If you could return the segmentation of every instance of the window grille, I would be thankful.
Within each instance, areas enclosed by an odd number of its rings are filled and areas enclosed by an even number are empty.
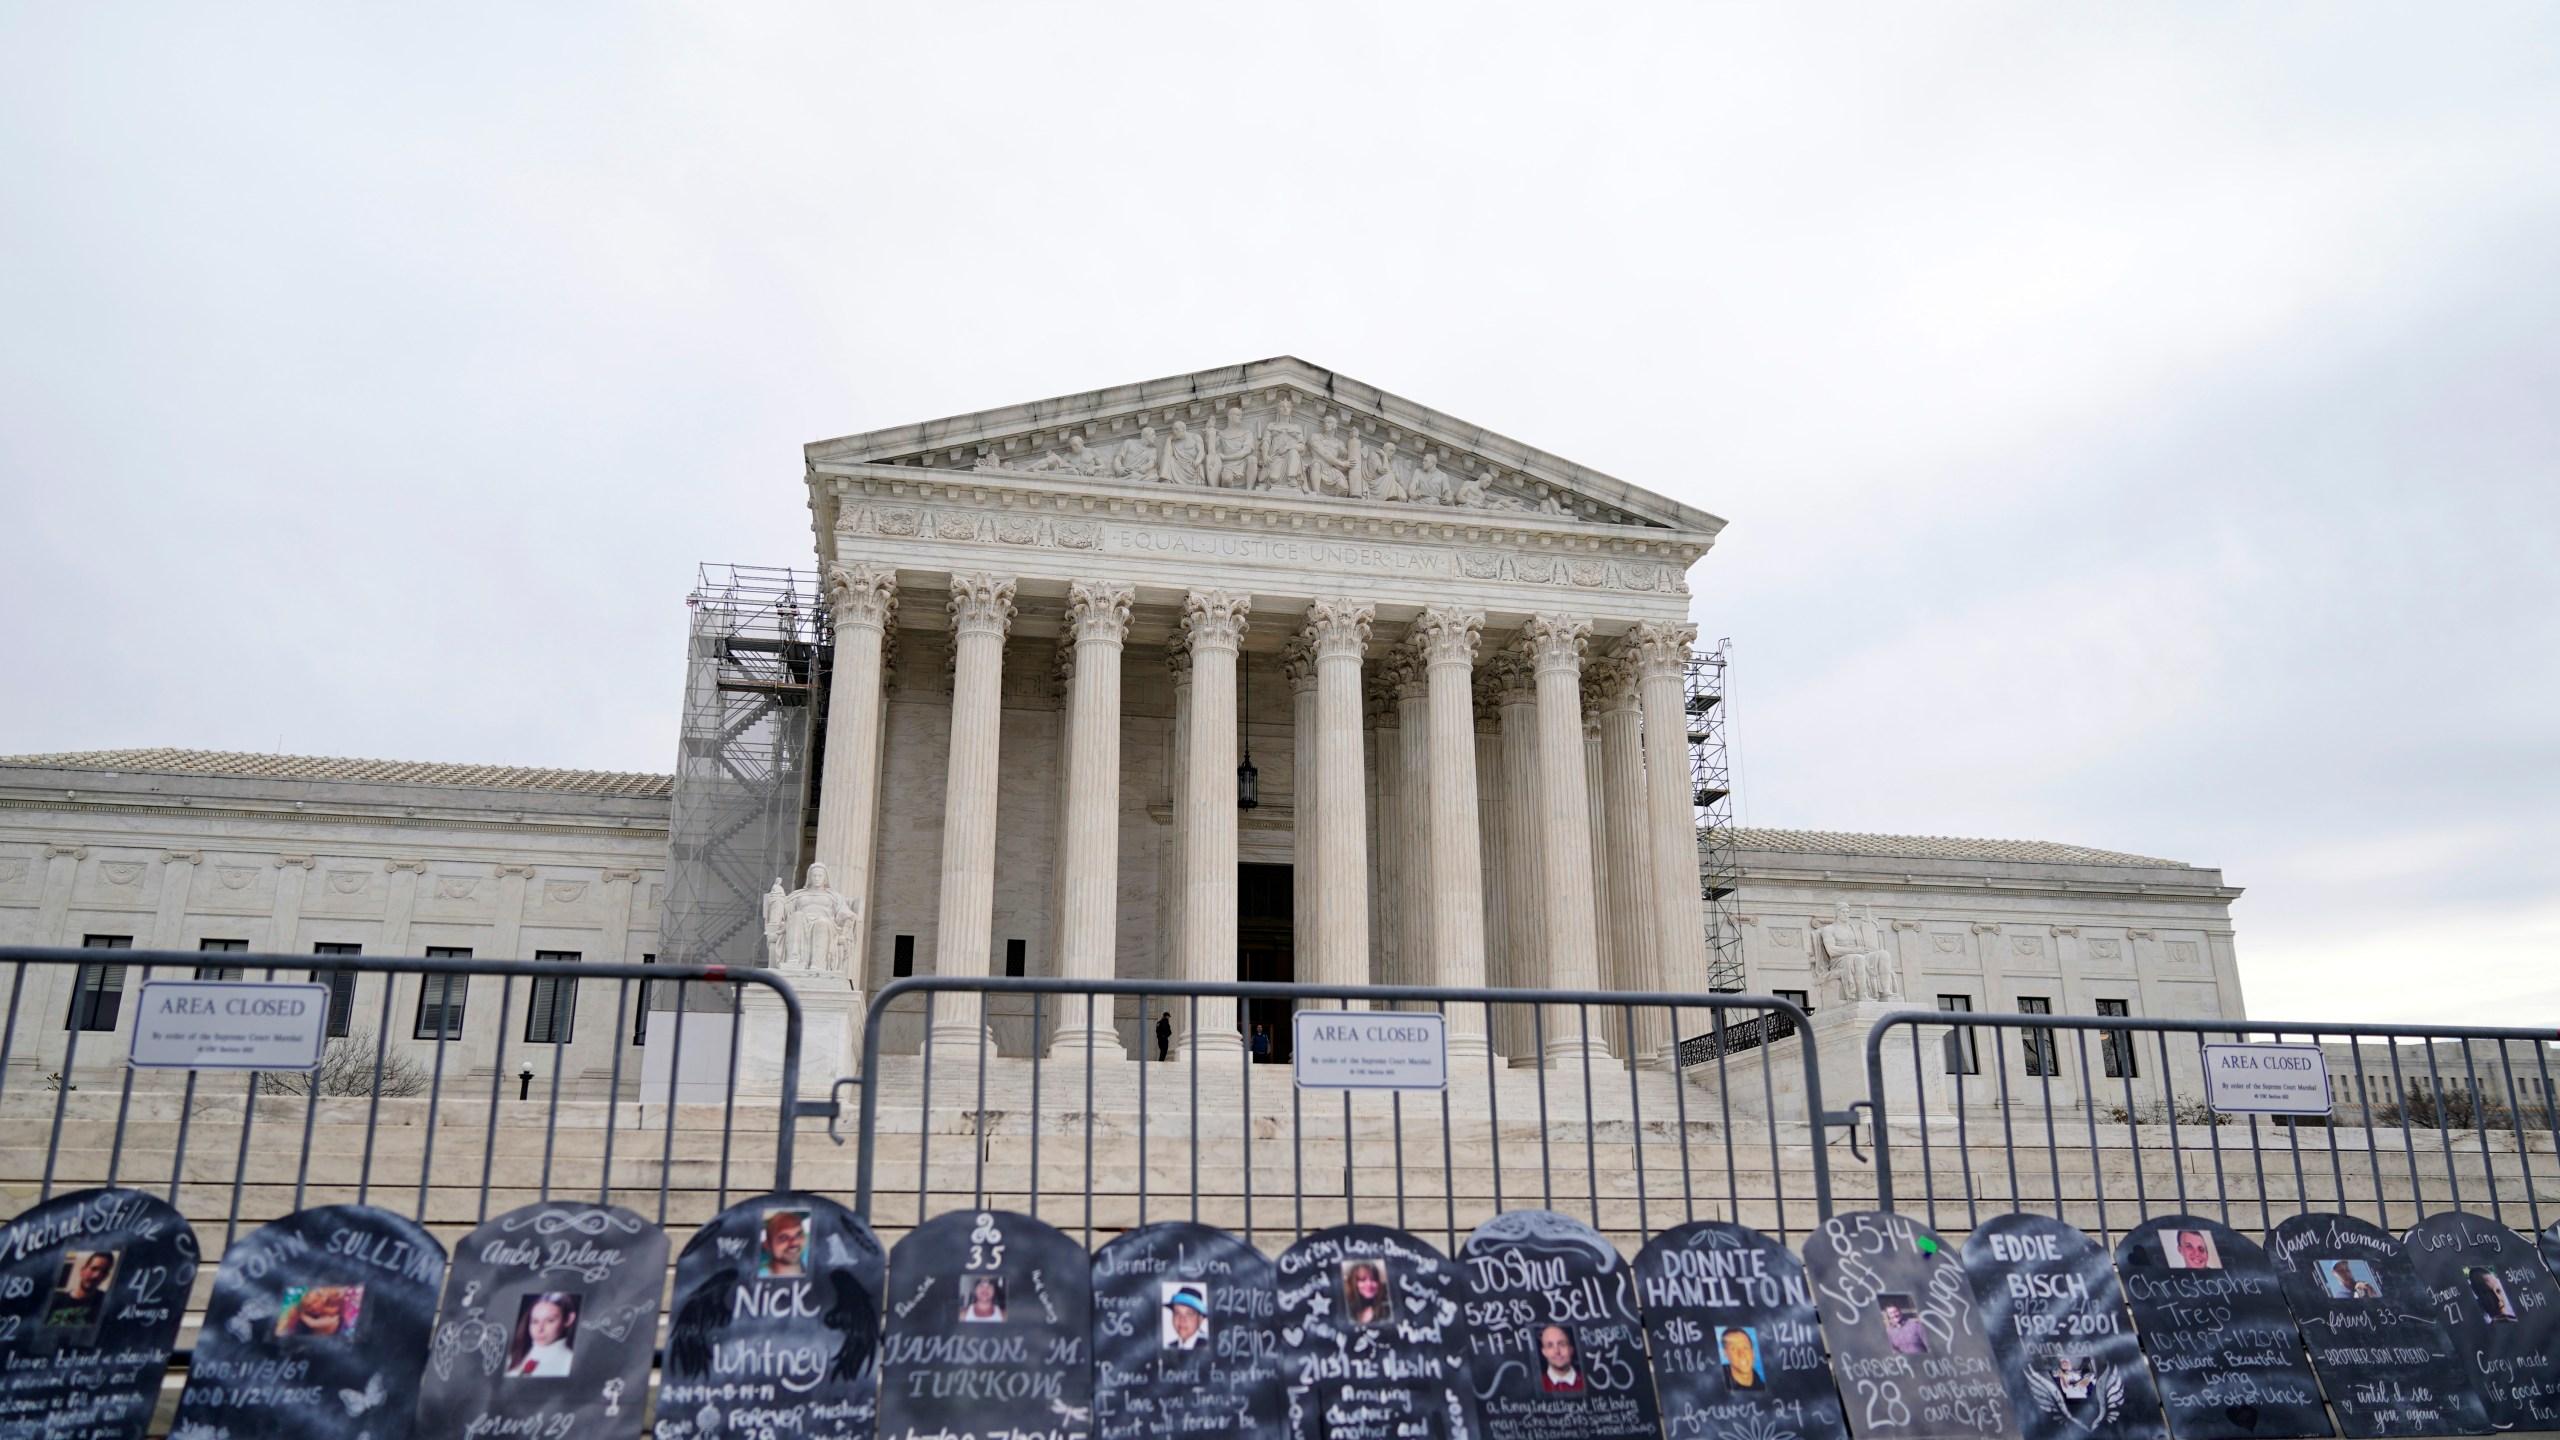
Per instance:
[[[127,966],[100,963],[79,965],[71,1007],[66,1016],[65,1030],[114,1031],[117,1027]],[[86,935],[82,943],[85,949],[131,949],[131,936]]]
[[[528,1000],[525,1043],[565,1045],[572,1041],[577,980],[573,977],[564,975],[534,976]],[[582,957],[579,952],[538,951],[534,959],[546,962],[578,962]]]
[[[414,1039],[462,1039],[468,979],[465,975],[421,975],[418,1006],[413,1029]],[[431,947],[425,949],[427,958],[470,959],[473,951],[466,947]]]
[[[348,1037],[355,1000],[357,972],[315,968],[309,977],[315,982],[325,984],[329,992],[326,1035],[331,1038]],[[312,953],[322,956],[356,956],[362,953],[360,944],[316,943]]]

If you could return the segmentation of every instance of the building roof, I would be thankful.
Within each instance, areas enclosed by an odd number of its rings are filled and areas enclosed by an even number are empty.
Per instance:
[[[515,766],[411,762],[158,748],[0,756],[0,766],[304,781],[420,785],[658,799],[671,797],[674,779],[670,775]]]
[[[1744,827],[1731,831],[1735,848],[1747,851],[1849,855],[1897,858],[1978,860],[2190,869],[2185,862],[2047,841],[1984,839],[1931,836],[1907,836]]]

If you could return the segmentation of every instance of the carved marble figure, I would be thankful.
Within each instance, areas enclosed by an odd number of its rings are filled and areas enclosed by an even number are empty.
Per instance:
[[[1191,433],[1184,421],[1177,419],[1172,423],[1171,434],[1163,449],[1160,477],[1166,483],[1196,487],[1206,484],[1204,468],[1208,450],[1201,438]]]
[[[1305,427],[1293,419],[1293,405],[1285,396],[1279,403],[1277,417],[1266,423],[1261,436],[1258,458],[1261,487],[1289,491],[1306,490],[1306,466],[1308,435]]]
[[[1329,415],[1324,418],[1322,430],[1310,439],[1312,486],[1319,494],[1352,497],[1357,495],[1357,478],[1361,461],[1360,447],[1356,434],[1342,431],[1339,416]]]
[[[1227,423],[1222,426],[1213,420],[1208,432],[1209,464],[1209,483],[1216,488],[1253,489],[1257,478],[1257,446],[1252,430],[1240,406],[1231,406],[1227,413]]]
[[[1033,473],[1055,473],[1082,476],[1095,476],[1101,474],[1104,467],[1104,457],[1090,449],[1081,433],[1071,433],[1067,438],[1067,451],[1063,454],[1053,451],[1020,468]]]
[[[1454,488],[1450,474],[1439,470],[1436,453],[1426,448],[1422,452],[1407,486],[1411,498],[1417,503],[1454,504]]]
[[[786,894],[779,878],[763,901],[763,920],[769,960],[781,970],[818,973],[858,974],[854,947],[859,908],[831,885],[825,865],[813,862],[808,868],[804,887]]]
[[[1810,943],[1813,973],[1830,985],[1837,1002],[1850,1005],[1864,1000],[1885,1001],[1902,999],[1897,963],[1884,943],[1871,911],[1861,916],[1852,914],[1846,901],[1835,903],[1833,921],[1813,928]]]
[[[1396,443],[1389,441],[1383,444],[1381,450],[1365,457],[1365,472],[1361,478],[1360,493],[1363,498],[1385,500],[1406,500],[1409,493],[1398,472],[1396,462]]]
[[[1150,479],[1156,476],[1158,468],[1158,447],[1152,426],[1142,425],[1137,435],[1122,443],[1115,457],[1113,473],[1127,478]]]

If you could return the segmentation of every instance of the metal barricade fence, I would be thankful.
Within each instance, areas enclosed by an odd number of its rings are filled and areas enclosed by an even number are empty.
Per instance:
[[[354,1201],[409,1214],[449,1240],[492,1214],[538,1199],[587,1194],[679,1226],[703,1221],[736,1198],[792,1185],[796,1118],[833,1110],[798,1102],[801,1003],[786,980],[765,970],[677,965],[0,946],[9,995],[0,1026],[0,1187],[13,1214],[57,1193],[102,1184],[156,1191],[187,1216],[213,1260],[244,1230],[310,1206]],[[331,983],[329,1036],[319,1072],[143,1069],[126,1063],[140,982],[153,979],[314,980]],[[751,1008],[728,997],[769,991],[783,1050],[775,1096],[739,1102],[740,1031]],[[565,1096],[560,1053],[601,1016],[597,991],[612,983],[611,1060]],[[687,1041],[726,1060],[726,1074],[681,1090]],[[645,1080],[635,1044],[651,1025],[670,1051],[663,1084]],[[547,1090],[535,1092],[531,1059],[547,1053]],[[494,1005],[495,1026],[475,1023]]]
[[[2533,1233],[2560,1219],[2560,1117],[2554,1109],[2554,1030],[2496,1027],[2151,1019],[2137,1017],[1904,1011],[1883,1016],[1868,1033],[1865,1052],[1878,1207],[1912,1209],[1911,1180],[1929,1225],[1969,1232],[1984,1215],[2026,1210],[2068,1220],[2110,1247],[2118,1234],[2149,1217],[2187,1212],[2265,1231],[2287,1215],[2309,1211],[2355,1213],[2396,1234],[2436,1210],[2469,1209]],[[2204,1082],[2209,1044],[2318,1045],[2324,1056],[2327,1113],[2278,1116],[2216,1108]]]
[[[948,1209],[1003,1207],[1047,1219],[1092,1245],[1127,1228],[1170,1217],[1207,1221],[1263,1246],[1347,1220],[1389,1223],[1454,1247],[1476,1224],[1507,1208],[1545,1207],[1580,1216],[1632,1250],[1658,1231],[1694,1218],[1738,1219],[1786,1239],[1829,1217],[1832,1191],[1819,1075],[1806,1048],[1776,1043],[1803,1031],[1805,1014],[1785,999],[1736,995],[1637,995],[1619,991],[937,976],[896,980],[871,1000],[862,1057],[856,1207],[887,1239]],[[1446,1087],[1432,1090],[1299,1089],[1289,1067],[1256,1063],[1236,1015],[1394,1007],[1441,1015],[1451,1036]],[[1144,1048],[1133,1060],[1120,1039],[1120,1003],[1132,1002]],[[984,1018],[1001,1002],[1011,1028],[1000,1053]],[[1157,1059],[1157,1018],[1171,1020],[1183,1043]],[[1103,1043],[1051,1047],[1057,1034],[1087,1031]],[[1511,1065],[1501,1051],[1548,1062]]]

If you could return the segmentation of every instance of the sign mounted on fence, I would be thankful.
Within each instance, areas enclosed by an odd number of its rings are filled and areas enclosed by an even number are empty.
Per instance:
[[[2318,1045],[2246,1044],[2208,1044],[2201,1046],[2209,1102],[2216,1111],[2235,1114],[2326,1115],[2332,1109],[2324,1054]]]
[[[1445,1017],[1429,1012],[1379,1012],[1300,1009],[1294,1016],[1293,1071],[1299,1088],[1352,1089],[1443,1090],[1447,1083]]]
[[[142,983],[129,1060],[136,1067],[160,1068],[309,1071],[318,1067],[326,1037],[330,992],[324,984],[232,981],[150,980]]]

